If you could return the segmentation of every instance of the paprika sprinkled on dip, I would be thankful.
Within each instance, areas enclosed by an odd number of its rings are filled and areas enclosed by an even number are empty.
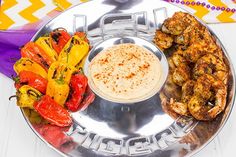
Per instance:
[[[94,92],[105,99],[116,102],[124,102],[129,103],[136,102],[147,99],[151,96],[155,95],[160,85],[159,82],[162,74],[162,70],[160,62],[156,55],[147,49],[143,47],[129,43],[112,46],[102,51],[96,56],[94,57],[89,66],[89,81],[90,85]]]

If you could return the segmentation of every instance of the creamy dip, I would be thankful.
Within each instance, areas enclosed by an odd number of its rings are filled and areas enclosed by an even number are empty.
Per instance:
[[[118,44],[120,45],[115,45],[104,50],[94,57],[89,66],[88,73],[89,71],[89,83],[94,92],[105,99],[117,102],[138,102],[136,101],[147,99],[147,97],[153,96],[156,93],[160,86],[159,82],[162,74],[162,70],[160,62],[158,58],[151,52],[145,48],[134,44]]]

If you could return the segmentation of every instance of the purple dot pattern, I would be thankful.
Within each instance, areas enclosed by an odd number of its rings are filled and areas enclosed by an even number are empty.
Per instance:
[[[211,10],[214,11],[223,11],[235,13],[236,11],[236,9],[234,8],[227,8],[219,6],[214,6],[210,4],[208,4],[204,2],[199,1],[195,2],[185,1],[181,0],[183,1],[177,0],[163,0],[165,1],[179,4],[179,3],[183,5],[190,5],[194,6],[195,5],[199,6],[201,5],[202,7],[206,7],[206,8]],[[235,3],[236,3],[236,0],[231,0]]]
[[[218,11],[221,9],[219,6],[215,9]]]

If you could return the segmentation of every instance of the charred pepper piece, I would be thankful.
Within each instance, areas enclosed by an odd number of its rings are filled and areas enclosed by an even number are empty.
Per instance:
[[[64,106],[64,104],[66,101],[69,94],[69,89],[70,91],[69,85],[62,80],[49,80],[47,87],[46,94],[48,95],[58,103],[59,105]]]
[[[30,124],[48,124],[49,122],[44,119],[40,114],[35,111],[35,109],[26,108],[22,108],[24,115],[27,116],[28,120],[32,123]]]
[[[75,35],[76,35],[83,40],[88,43],[89,43],[89,41],[87,37],[86,33],[82,32],[76,32]]]
[[[50,42],[50,38],[48,37],[41,37],[36,40],[36,44],[38,44],[47,54],[49,56],[55,61],[58,59],[58,55],[57,53],[53,48]]]
[[[79,63],[80,64],[78,64],[74,67],[79,70],[79,69],[83,69],[87,58],[88,57],[88,53]]]
[[[42,93],[43,94],[47,93],[46,92],[47,84],[47,80],[41,76],[33,72],[29,71],[21,71],[18,76],[14,78],[15,82],[15,85],[16,89],[20,89],[19,88],[24,85],[28,85],[36,89]]]
[[[47,87],[46,94],[52,97],[56,102],[62,106],[64,106],[64,104],[66,101],[69,94],[69,89],[70,91],[69,85],[69,81],[70,83],[71,76],[75,69],[74,67],[69,65],[65,63],[55,62],[50,67],[48,73],[48,83]]]
[[[40,65],[32,60],[28,58],[21,58],[21,59],[17,61],[14,65],[14,67],[13,67],[16,73],[18,74],[22,71],[30,71],[40,75],[41,76],[46,79],[47,79],[47,73],[45,69]]]
[[[65,46],[62,50],[59,56],[58,60],[64,63],[67,63],[73,66],[76,66],[86,55],[89,51],[89,44],[85,41],[81,39],[78,35],[74,35],[70,40]]]
[[[86,109],[94,100],[95,99],[95,95],[92,91],[88,85],[85,92],[85,94],[81,103],[79,106],[78,110],[82,111]]]
[[[55,61],[57,60],[47,54],[39,45],[33,42],[29,42],[22,48],[21,49],[21,56],[25,58],[29,58],[39,64],[46,70],[48,69],[51,64]]]
[[[56,62],[54,62],[50,67],[48,71],[48,80],[53,79],[58,80],[62,80],[68,84],[69,84],[71,77],[71,76],[74,72],[76,70],[75,67],[72,66],[66,63]]]
[[[33,88],[28,85],[23,85],[25,86],[20,87],[17,92],[16,94],[17,96],[17,104],[19,107],[23,107],[23,108],[25,107],[33,109],[33,106],[34,104],[42,95],[39,91]]]
[[[70,85],[70,89],[71,91],[67,101],[66,104],[65,104],[68,109],[73,112],[77,111],[79,109],[80,103],[81,103],[85,93],[88,81],[87,77],[84,75],[80,73],[76,74],[71,77]]]
[[[62,127],[69,126],[72,124],[72,120],[69,112],[53,100],[50,96],[46,95],[44,95],[40,100],[35,102],[34,104],[34,108],[41,116],[52,124]]]
[[[59,55],[62,50],[66,44],[70,39],[71,37],[69,33],[64,29],[62,28],[58,28],[60,29],[56,29],[50,33],[50,42],[53,48],[57,53]]]

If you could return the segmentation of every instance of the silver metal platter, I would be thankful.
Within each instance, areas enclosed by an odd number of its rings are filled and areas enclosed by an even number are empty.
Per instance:
[[[151,156],[155,157],[182,156],[190,156],[206,146],[219,132],[227,121],[233,106],[235,90],[235,79],[233,67],[225,49],[217,37],[211,32],[217,43],[222,47],[225,57],[225,61],[230,68],[230,75],[228,91],[227,104],[226,110],[214,120],[209,122],[200,122],[190,118],[180,117],[174,119],[163,111],[158,93],[150,98],[146,100],[130,105],[119,103],[114,103],[96,96],[95,100],[85,111],[72,113],[73,120],[73,124],[70,128],[60,129],[64,136],[55,136],[55,132],[50,131],[42,133],[44,127],[44,123],[36,126],[30,122],[26,115],[24,114],[26,120],[32,129],[42,140],[59,153],[65,156],[70,156],[75,157],[82,156],[86,157],[97,156]],[[163,1],[143,0],[95,0],[74,7],[62,13],[39,30],[32,40],[34,41],[41,36],[57,28],[62,27],[72,34],[77,31],[85,31],[91,43],[94,47],[103,41],[115,37],[131,36],[144,39],[151,42],[156,31],[166,18],[172,16],[175,12],[180,11],[186,12],[186,11]],[[164,66],[166,72],[169,66]],[[60,141],[55,145],[55,140]],[[160,57],[164,54],[159,52]]]

